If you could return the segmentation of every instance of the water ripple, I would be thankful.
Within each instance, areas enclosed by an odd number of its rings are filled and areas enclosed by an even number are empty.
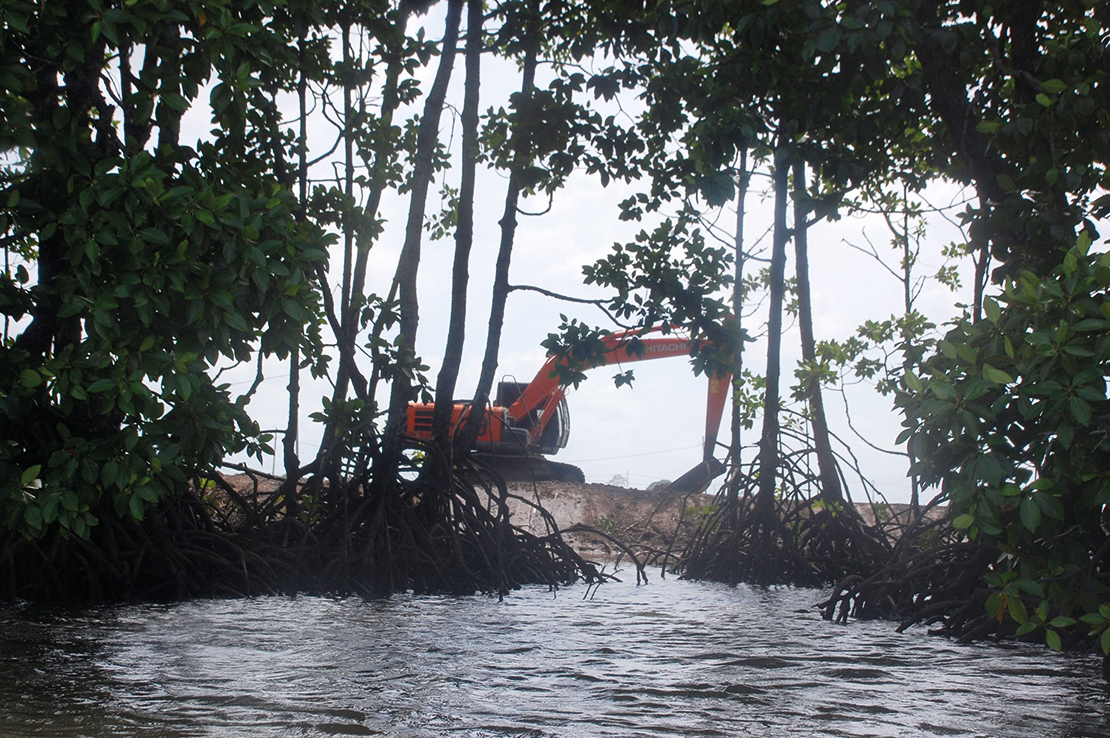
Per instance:
[[[583,599],[584,588],[566,588],[555,597],[538,587],[504,599],[401,596],[372,602],[351,598],[267,598],[69,611],[14,607],[0,612],[0,736],[8,737],[331,736],[382,735],[403,738],[582,738],[598,736],[745,736],[1079,738],[1110,735],[1110,703],[1095,659],[1023,647],[964,646],[916,632],[897,634],[889,623],[864,623],[843,627],[824,622],[810,607],[822,593],[788,588],[761,590],[663,580],[638,588],[630,584],[606,585]]]

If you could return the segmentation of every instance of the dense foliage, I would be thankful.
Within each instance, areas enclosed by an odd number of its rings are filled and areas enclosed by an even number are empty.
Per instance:
[[[293,142],[275,125],[275,95],[289,86],[296,55],[287,25],[262,4],[137,2],[116,8],[96,2],[2,4],[3,125],[0,146],[5,153],[2,224],[9,265],[0,282],[0,306],[7,326],[0,352],[0,517],[6,526],[36,537],[54,524],[83,538],[105,508],[142,520],[145,508],[234,451],[265,449],[259,429],[212,371],[223,361],[249,361],[257,352],[285,357],[293,347],[315,344],[318,295],[311,275],[327,261],[328,237],[298,216],[286,163]],[[205,111],[216,133],[189,141],[181,119],[194,107]]]
[[[1073,624],[1081,616],[1108,647],[1106,605],[1110,598],[1107,570],[1110,484],[1106,462],[1108,405],[1105,379],[1110,358],[1110,254],[1090,252],[1090,237],[1085,234],[1054,271],[1043,278],[1025,270],[1006,281],[997,300],[987,298],[984,320],[973,323],[965,316],[938,345],[938,353],[923,365],[923,375],[906,374],[906,391],[899,399],[907,414],[905,436],[922,462],[919,468],[924,483],[941,486],[950,504],[952,525],[975,541],[996,548],[999,554],[985,578],[998,591],[985,603],[989,617],[1016,622],[1019,634],[1047,626],[1049,643],[1060,647],[1058,628]]]

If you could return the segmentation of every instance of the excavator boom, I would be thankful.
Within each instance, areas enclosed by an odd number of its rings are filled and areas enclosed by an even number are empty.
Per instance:
[[[564,401],[565,387],[560,385],[556,369],[561,360],[550,356],[531,382],[527,384],[517,400],[508,407],[510,422],[518,422],[533,415],[536,419],[530,423],[530,434],[536,443],[554,417],[558,405]],[[608,347],[599,366],[617,365],[678,356],[688,356],[695,342],[678,334],[660,337],[640,337],[639,331],[626,331],[610,335],[603,339]],[[713,373],[709,378],[705,431],[705,459],[711,458],[723,414],[723,410],[732,376]],[[635,337],[640,339],[634,344],[629,340]]]

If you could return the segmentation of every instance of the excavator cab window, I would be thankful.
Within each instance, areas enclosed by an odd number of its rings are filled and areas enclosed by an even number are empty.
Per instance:
[[[505,380],[498,383],[495,400],[495,404],[502,407],[509,407],[524,395],[523,394],[528,384],[510,380]]]
[[[570,426],[569,409],[566,399],[562,398],[556,407],[555,415],[544,429],[538,443],[538,452],[544,454],[554,454],[566,446],[569,439]]]

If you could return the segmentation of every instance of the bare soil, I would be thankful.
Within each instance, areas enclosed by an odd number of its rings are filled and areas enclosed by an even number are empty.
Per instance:
[[[547,481],[532,483],[509,483],[510,492],[540,505],[552,515],[561,530],[568,531],[567,540],[578,551],[585,554],[616,554],[620,550],[606,535],[639,553],[664,551],[673,547],[674,552],[680,552],[705,515],[713,509],[713,496],[669,491],[665,489],[641,490],[598,484],[583,484]],[[534,508],[513,499],[510,503],[511,518],[514,523],[535,533],[543,533],[543,519]],[[573,529],[584,526],[600,531],[604,536]]]
[[[706,515],[716,511],[715,497],[709,494],[692,494],[664,489],[644,490],[604,485],[546,481],[533,483],[509,483],[510,492],[540,505],[552,515],[561,531],[583,526],[599,530],[640,554],[670,550],[681,553]],[[899,528],[911,522],[911,508],[906,504],[874,505],[861,503],[856,506],[866,525],[881,527],[896,536]],[[613,543],[600,536],[583,532],[572,532],[567,535],[568,542],[581,553],[616,553]],[[519,501],[510,501],[512,522],[536,533],[543,533],[543,523],[540,513]],[[927,512],[930,519],[944,517],[946,507],[935,507]]]

